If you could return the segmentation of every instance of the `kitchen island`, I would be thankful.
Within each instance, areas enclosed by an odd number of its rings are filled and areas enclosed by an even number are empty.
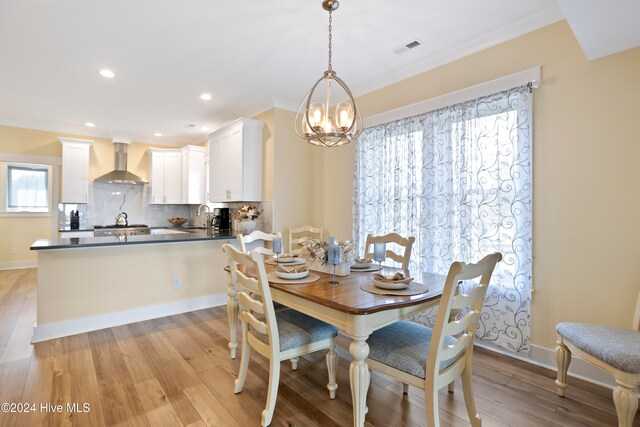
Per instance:
[[[48,239],[37,240],[31,247],[38,255],[37,322],[34,328],[34,342],[160,317],[226,304],[227,279],[223,269],[227,261],[220,247],[226,242],[236,243],[232,233],[227,231],[192,230],[187,233],[146,235]]]

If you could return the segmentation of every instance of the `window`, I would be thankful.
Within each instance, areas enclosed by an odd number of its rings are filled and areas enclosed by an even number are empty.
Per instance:
[[[51,205],[51,166],[42,164],[14,163],[4,162],[0,164],[2,189],[3,197],[0,206],[2,211],[12,213],[49,213]]]
[[[522,86],[491,95],[366,129],[357,141],[353,198],[354,236],[359,248],[363,247],[367,234],[379,235],[394,232],[415,238],[410,265],[411,269],[446,274],[452,261],[474,262],[493,252],[502,252],[503,259],[494,272],[479,325],[478,337],[516,352],[529,351],[530,322],[529,311],[531,284],[532,187],[531,150],[531,94],[528,86]]]

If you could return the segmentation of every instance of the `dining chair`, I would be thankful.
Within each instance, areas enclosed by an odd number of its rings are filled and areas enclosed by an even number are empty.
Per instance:
[[[472,361],[475,332],[489,282],[496,265],[503,257],[499,252],[484,257],[477,264],[467,264],[456,261],[450,266],[433,329],[410,321],[400,321],[373,332],[367,340],[369,347],[368,363],[370,368],[380,371],[403,382],[403,392],[407,392],[409,384],[424,389],[425,393],[427,427],[439,427],[438,390],[452,383],[456,378],[461,377],[465,403],[471,426],[481,426],[481,419],[476,409],[472,387]],[[480,277],[479,283],[466,295],[458,291],[458,282],[466,280],[472,280]],[[450,319],[451,310],[461,310],[462,316],[458,319]]]
[[[633,323],[631,329],[583,323],[563,322],[557,324],[556,329],[558,336],[556,349],[556,357],[558,374],[555,382],[559,396],[564,397],[568,386],[567,379],[567,372],[571,361],[572,353],[589,363],[607,372],[613,376],[617,385],[613,391],[613,398],[618,420],[618,427],[632,426],[638,405],[636,390],[640,383],[640,294],[637,299]]]
[[[326,349],[326,361],[329,379],[327,386],[331,399],[335,399],[338,357],[335,348],[335,340],[338,330],[333,326],[292,309],[275,311],[273,304],[262,255],[256,251],[248,253],[241,252],[229,244],[225,244],[222,249],[228,257],[233,282],[236,286],[241,315],[242,333],[242,350],[239,374],[234,383],[234,390],[236,394],[241,392],[247,375],[251,347],[269,360],[269,379],[266,406],[262,413],[261,426],[268,426],[271,422],[275,407],[279,382],[281,361],[313,352]],[[239,265],[253,269],[256,273],[256,278],[248,276],[238,267]],[[256,299],[255,295],[260,295],[262,299]]]
[[[263,232],[259,230],[257,230],[247,235],[238,234],[237,238],[240,244],[240,250],[243,252],[249,252],[249,250],[253,250],[265,256],[270,256],[274,255],[272,250],[263,246],[250,245],[253,243],[261,241],[262,242],[273,242],[274,237],[281,237],[281,233],[279,232],[272,234]],[[299,360],[297,356],[291,359],[292,370],[297,370]],[[278,311],[287,307],[278,303],[274,303],[275,310]]]
[[[323,238],[323,227],[319,227],[319,228],[308,225],[304,225],[296,228],[289,228],[288,249],[288,253],[293,254],[300,254],[302,250],[300,244],[310,239],[316,239],[322,242]]]
[[[254,250],[264,255],[269,256],[275,255],[272,250],[263,246],[254,246],[249,244],[256,242],[262,242],[263,244],[266,242],[273,242],[274,237],[281,237],[281,233],[279,232],[273,234],[264,232],[259,230],[256,230],[247,235],[240,234],[236,235],[242,252],[247,252],[250,250]]]
[[[402,254],[397,253],[390,249],[386,249],[386,257],[390,258],[394,261],[402,264],[402,269],[407,270],[409,265],[412,247],[415,240],[413,236],[405,238],[396,233],[390,233],[385,235],[377,236],[370,234],[367,235],[365,246],[364,255],[365,258],[373,258],[373,247],[374,243],[394,243],[404,249]]]

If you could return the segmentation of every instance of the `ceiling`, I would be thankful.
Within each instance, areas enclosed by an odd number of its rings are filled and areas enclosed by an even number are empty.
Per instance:
[[[327,67],[327,34],[328,14],[321,7],[321,1],[246,0],[233,2],[148,0],[130,1],[67,0],[41,1],[3,0],[0,4],[0,124],[92,136],[129,138],[135,141],[178,146],[201,141],[209,131],[240,116],[252,116],[273,106],[295,110],[306,92]],[[357,96],[486,48],[565,18],[559,4],[584,1],[557,0],[457,0],[406,0],[399,2],[367,0],[343,0],[333,19],[333,67]],[[394,50],[418,38],[423,45],[398,55]],[[104,67],[113,70],[116,78],[106,79],[98,73]],[[211,101],[200,100],[201,93],[211,93]],[[93,122],[96,127],[85,127],[86,122]]]

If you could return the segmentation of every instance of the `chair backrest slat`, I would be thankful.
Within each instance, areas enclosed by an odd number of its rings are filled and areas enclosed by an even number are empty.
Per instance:
[[[264,322],[255,317],[252,313],[248,311],[243,311],[242,315],[244,319],[250,326],[254,330],[262,334],[267,335],[269,334],[269,329],[268,325]]]
[[[475,287],[467,294],[457,294],[454,298],[452,305],[452,309],[460,309],[466,307],[470,307],[474,305],[479,298],[484,298],[484,291],[479,287]]]
[[[282,237],[280,232],[273,234],[267,233],[257,230],[247,235],[239,234],[237,236],[238,241],[240,245],[240,250],[243,252],[248,252],[248,245],[253,242],[262,241],[263,243],[268,242],[272,242],[275,237]],[[274,255],[272,249],[258,246],[252,249],[264,255],[269,256]]]
[[[455,343],[442,349],[440,355],[440,360],[458,359],[460,354],[464,353],[468,346],[470,338],[470,334],[463,334]]]
[[[375,236],[370,234],[367,235],[365,246],[363,253],[365,258],[372,258],[374,249],[373,248],[373,243],[392,243],[396,244],[404,249],[403,254],[398,254],[388,248],[386,252],[386,257],[390,258],[394,261],[401,264],[403,269],[408,270],[412,248],[415,238],[413,236],[405,238],[397,233],[390,233],[388,234],[379,236]]]
[[[233,283],[240,283],[241,287],[249,290],[252,292],[260,292],[259,284],[257,279],[249,277],[240,271],[233,271],[231,272]]]
[[[265,312],[264,305],[261,300],[256,299],[246,292],[240,292],[237,298],[239,303],[243,305],[249,310],[246,311],[262,314],[262,316]]]
[[[436,381],[440,374],[440,362],[451,359],[457,360],[446,370],[455,369],[456,365],[467,359],[460,357],[464,353],[468,358],[472,357],[473,343],[475,331],[490,279],[496,265],[502,258],[501,253],[494,253],[485,257],[476,264],[466,264],[459,262],[454,262],[450,267],[444,287],[434,327],[425,369],[426,377],[429,381]],[[462,280],[471,280],[480,277],[479,283],[466,295],[458,292],[458,283]],[[451,319],[451,312],[453,308],[469,310],[459,320]],[[457,338],[458,342],[448,347],[443,347],[446,336]]]
[[[302,249],[299,244],[311,239],[316,239],[323,242],[323,227],[314,227],[310,225],[306,225],[295,228],[289,228],[288,253],[293,254],[297,254],[301,253]]]
[[[223,244],[222,249],[227,256],[232,279],[236,290],[243,323],[243,333],[253,333],[258,332],[267,336],[270,349],[273,357],[280,352],[278,331],[273,303],[262,256],[257,250],[248,253],[242,252],[229,244]],[[246,270],[252,270],[256,278],[247,275]]]
[[[472,310],[471,312],[464,314],[463,317],[457,320],[450,322],[446,324],[443,333],[447,336],[455,336],[463,332],[468,329],[472,325],[474,325],[478,322],[479,314]]]

